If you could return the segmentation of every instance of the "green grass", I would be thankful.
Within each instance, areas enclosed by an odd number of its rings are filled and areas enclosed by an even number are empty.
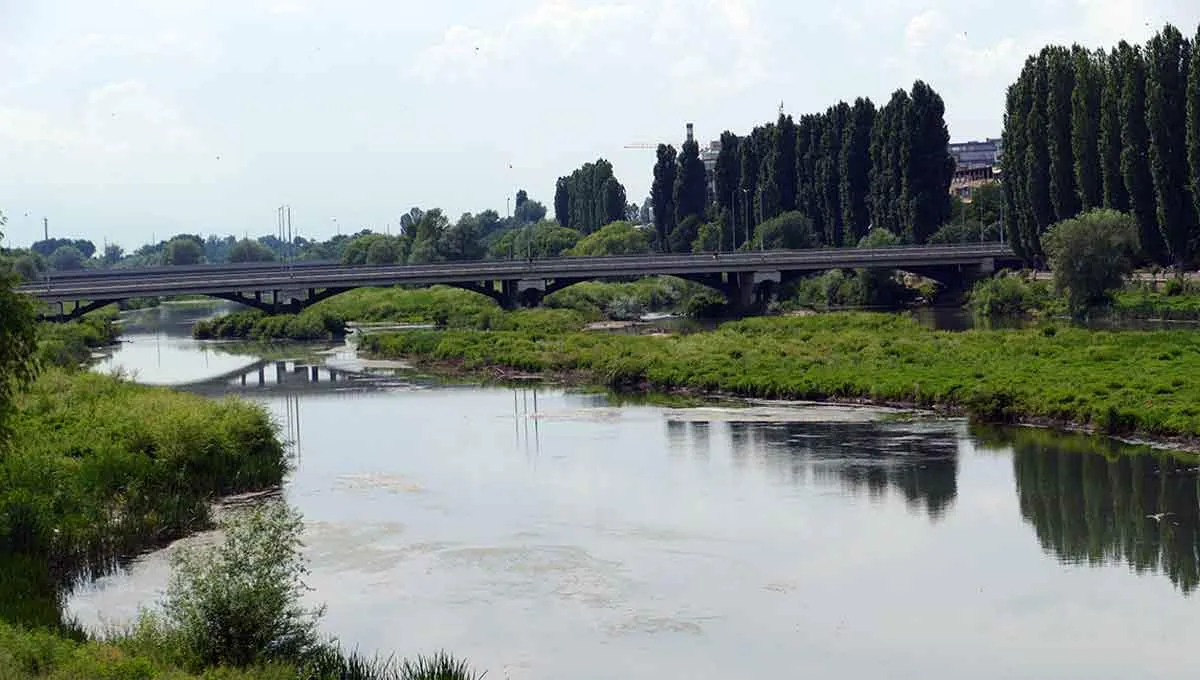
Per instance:
[[[50,370],[19,397],[11,423],[12,437],[0,454],[0,555],[30,555],[42,558],[67,575],[83,566],[158,545],[208,525],[210,501],[221,495],[278,486],[288,466],[273,423],[263,407],[232,399],[214,402],[201,397],[138,385],[112,377],[92,373]]]
[[[38,327],[38,359],[44,365],[63,367],[75,367],[90,361],[93,351],[116,343],[119,333],[119,329],[116,323],[117,316],[115,310],[100,310],[73,321],[62,323],[41,323]]]
[[[765,398],[854,399],[956,408],[982,421],[1048,420],[1095,427],[1105,432],[1200,437],[1200,383],[1188,377],[1200,374],[1200,335],[1185,331],[1103,332],[1064,327],[955,333],[926,330],[909,318],[891,315],[852,313],[799,318],[758,318],[725,324],[714,331],[674,337],[649,337],[576,333],[537,336],[521,331],[419,331],[374,334],[363,339],[363,350],[379,356],[454,360],[469,369],[499,365],[532,372],[584,371],[594,382],[620,388],[667,390],[683,388]]]
[[[1093,310],[1093,314],[1121,319],[1159,319],[1181,321],[1200,321],[1200,286],[1193,282],[1169,280],[1158,284],[1133,281],[1115,293],[1106,307]],[[1045,281],[1031,281],[1021,275],[1002,273],[976,283],[970,294],[967,306],[977,313],[986,316],[1065,315],[1068,311],[1065,297],[1056,292],[1052,283]]]
[[[280,340],[314,341],[327,340],[345,335],[345,322],[343,318],[329,311],[311,308],[295,315],[268,315],[258,311],[242,311],[197,322],[193,328],[193,336],[199,339],[239,339],[259,341]]]

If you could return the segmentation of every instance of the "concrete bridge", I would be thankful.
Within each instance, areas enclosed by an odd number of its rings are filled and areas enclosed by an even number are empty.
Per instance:
[[[199,294],[241,303],[268,312],[297,312],[315,303],[353,288],[445,284],[469,290],[494,298],[504,308],[538,304],[544,296],[582,281],[624,279],[656,275],[671,275],[698,282],[724,293],[734,306],[747,307],[774,287],[814,272],[836,269],[873,268],[901,270],[933,279],[952,290],[962,290],[977,278],[1001,268],[1020,266],[1020,259],[1004,244],[756,251],[713,254],[653,255],[602,257],[568,257],[532,260],[476,261],[418,265],[352,266],[333,263],[216,265],[185,267],[156,267],[54,275],[19,287],[19,291],[59,307],[53,319],[66,320],[112,303],[131,298]]]

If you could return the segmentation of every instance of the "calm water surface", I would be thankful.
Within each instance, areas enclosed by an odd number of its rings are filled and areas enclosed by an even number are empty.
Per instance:
[[[445,648],[468,658],[492,678],[708,678],[763,677],[886,678],[1195,678],[1200,670],[1193,637],[1200,628],[1200,604],[1193,593],[1200,580],[1200,486],[1194,464],[1148,454],[1117,456],[1115,446],[1032,431],[972,431],[964,422],[903,417],[880,411],[779,404],[683,409],[617,404],[602,396],[543,389],[445,387],[403,371],[367,371],[344,346],[313,357],[295,348],[289,361],[239,355],[185,337],[196,310],[154,311],[104,366],[132,370],[144,381],[182,385],[206,394],[239,393],[268,405],[294,441],[297,463],[284,494],[305,515],[314,600],[329,605],[323,629],[352,647],[404,654]],[[122,622],[155,601],[166,583],[168,550],[152,554],[74,594],[70,611],[91,626]],[[1146,514],[1172,512],[1159,523]]]

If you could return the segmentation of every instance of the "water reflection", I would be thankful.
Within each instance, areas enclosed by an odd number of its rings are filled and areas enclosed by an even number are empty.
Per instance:
[[[1110,441],[1087,438],[1073,439],[1038,431],[992,431],[987,434],[989,441],[1012,446],[1014,472],[1022,517],[1031,524],[1044,550],[1066,564],[1125,565],[1137,573],[1162,573],[1184,593],[1192,593],[1200,582],[1200,480],[1195,463],[1167,453],[1133,449]]]

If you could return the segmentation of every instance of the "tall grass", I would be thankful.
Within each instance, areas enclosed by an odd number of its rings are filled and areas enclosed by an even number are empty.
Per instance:
[[[758,318],[725,324],[714,331],[675,337],[649,337],[572,333],[535,337],[519,331],[417,331],[367,336],[361,347],[370,354],[457,361],[468,370],[500,365],[528,371],[585,371],[593,381],[617,387],[664,390],[681,388],[767,398],[856,399],[954,408],[986,421],[1049,420],[1093,427],[1109,433],[1200,436],[1200,383],[1187,377],[1200,374],[1200,335],[1187,331],[1105,332],[1066,327],[950,333],[923,329],[914,321],[903,316],[851,313],[798,318]]]
[[[111,376],[50,369],[18,399],[11,441],[0,454],[0,552],[46,556],[55,564],[66,566],[142,549],[181,536],[209,523],[208,502],[216,496],[280,485],[288,464],[273,423],[264,408],[237,400],[212,401],[196,396],[132,384]]]
[[[100,310],[73,321],[62,323],[42,323],[38,325],[38,359],[43,365],[63,367],[76,367],[89,361],[94,350],[112,345],[116,342],[120,332],[116,322],[117,316],[115,311]]]
[[[311,308],[298,314],[267,315],[259,311],[241,311],[198,322],[193,326],[193,336],[198,339],[241,339],[261,341],[282,339],[303,341],[326,340],[343,336],[345,332],[345,319],[330,311]]]

